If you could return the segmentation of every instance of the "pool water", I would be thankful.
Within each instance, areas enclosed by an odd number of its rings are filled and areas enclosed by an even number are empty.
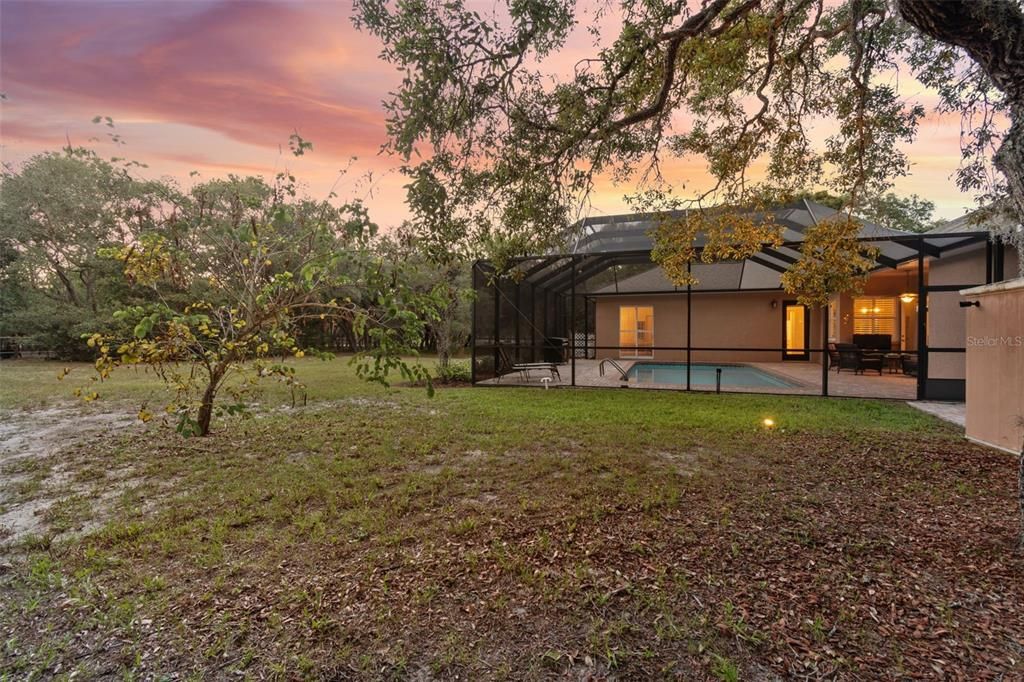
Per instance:
[[[755,388],[789,388],[797,385],[751,366],[722,364],[695,364],[691,365],[690,382],[692,387],[716,387],[716,369],[721,369],[721,385],[726,386]],[[686,363],[635,363],[628,372],[629,378],[634,379],[640,384],[649,383],[686,385]]]

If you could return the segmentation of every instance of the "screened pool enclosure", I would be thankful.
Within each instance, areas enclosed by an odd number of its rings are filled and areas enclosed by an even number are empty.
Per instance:
[[[1010,259],[984,229],[971,227],[921,234],[900,232],[865,223],[859,239],[879,248],[876,264],[863,296],[836,296],[827,308],[806,309],[783,291],[779,276],[800,259],[804,231],[836,212],[807,200],[773,210],[775,222],[784,227],[783,244],[741,261],[710,264],[695,261],[689,265],[698,284],[676,287],[651,260],[651,232],[657,217],[644,214],[610,216],[585,220],[578,239],[562,252],[516,259],[506,271],[498,273],[488,261],[477,261],[473,267],[474,302],[472,353],[472,380],[477,385],[610,386],[705,391],[729,391],[919,399],[961,399],[964,387],[964,317],[959,290],[1002,279]]]

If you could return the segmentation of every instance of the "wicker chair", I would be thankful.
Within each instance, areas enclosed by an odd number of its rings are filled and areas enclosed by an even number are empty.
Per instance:
[[[838,343],[834,344],[838,358],[837,373],[844,369],[852,371],[856,374],[862,374],[867,370],[876,370],[881,376],[883,367],[883,355],[878,353],[867,353],[853,344]]]

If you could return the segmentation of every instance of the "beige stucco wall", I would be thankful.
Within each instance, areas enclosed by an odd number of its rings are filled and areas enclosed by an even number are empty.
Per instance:
[[[792,298],[781,292],[716,293],[693,294],[692,330],[692,347],[781,348],[783,331],[782,302]],[[596,304],[596,338],[598,346],[616,346],[618,342],[619,307],[623,305],[652,305],[654,309],[654,346],[684,347],[686,343],[686,294],[669,295],[600,297]],[[695,351],[692,355],[693,362],[774,362],[782,360],[780,351],[727,352],[723,351]],[[810,347],[821,347],[821,319],[819,310],[813,308],[810,313]],[[655,351],[653,359],[657,361],[677,362],[686,360],[686,351]],[[597,350],[597,357],[620,357],[616,349]],[[811,354],[812,362],[821,362],[820,354]],[[772,308],[773,299],[778,305]]]
[[[1024,418],[1024,278],[961,291],[963,300],[980,301],[980,307],[968,307],[966,317],[966,434],[968,438],[1013,452],[1019,452],[1024,438],[1024,428],[1018,420]]]
[[[600,348],[604,346],[617,346],[619,341],[619,307],[627,305],[645,306],[651,304],[654,308],[654,345],[659,346],[680,347],[686,345],[686,299],[675,295],[659,295],[657,296],[626,296],[604,297],[597,299],[595,311],[596,320],[595,327],[598,358],[620,358],[619,350]],[[654,358],[659,360],[676,361],[685,359],[685,352],[661,351],[654,351]]]
[[[928,331],[928,347],[933,348],[964,348],[966,341],[965,310],[959,307],[960,294],[955,292],[933,292],[929,294],[927,327]],[[985,249],[984,245],[976,245],[957,252],[952,252],[930,262],[928,285],[983,285],[986,276]],[[966,375],[965,354],[929,352],[928,361],[928,374],[930,379],[963,379]]]

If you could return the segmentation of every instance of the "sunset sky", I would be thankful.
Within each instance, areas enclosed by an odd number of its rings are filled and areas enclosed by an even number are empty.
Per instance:
[[[16,165],[38,151],[59,148],[68,137],[74,144],[90,144],[106,155],[126,156],[148,164],[147,177],[170,175],[187,185],[192,169],[209,178],[233,172],[271,174],[287,165],[307,185],[312,196],[324,196],[353,155],[359,159],[337,190],[342,197],[366,197],[374,219],[386,228],[406,216],[402,178],[394,171],[399,162],[378,153],[386,135],[380,102],[399,79],[389,66],[378,60],[379,44],[352,28],[348,2],[266,2],[198,0],[94,2],[90,0],[59,2],[0,0],[0,90],[6,94],[0,119],[3,161]],[[959,119],[930,115],[910,153],[914,166],[912,177],[899,181],[897,191],[919,194],[936,202],[940,217],[955,217],[973,206],[972,197],[959,193],[950,177],[958,162]],[[595,195],[593,214],[624,211],[622,195],[632,189],[603,184]],[[678,163],[669,168],[668,177],[691,188],[700,186],[705,176],[701,163]],[[293,130],[314,143],[314,153],[298,160],[281,151]],[[108,129],[90,123],[94,115],[112,116],[125,145],[118,147],[107,138]],[[912,89],[904,93],[912,98],[923,94]]]

